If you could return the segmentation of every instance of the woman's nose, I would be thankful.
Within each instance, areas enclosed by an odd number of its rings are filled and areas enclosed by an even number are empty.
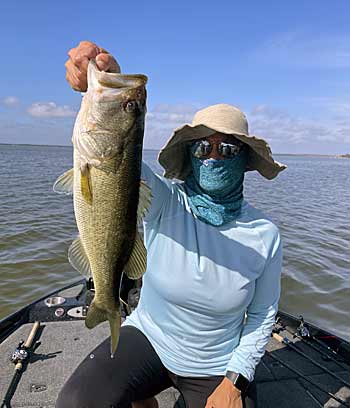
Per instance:
[[[208,157],[209,158],[211,158],[217,160],[222,160],[223,158],[220,154],[218,150],[218,146],[217,144],[213,144],[212,147],[212,149]]]

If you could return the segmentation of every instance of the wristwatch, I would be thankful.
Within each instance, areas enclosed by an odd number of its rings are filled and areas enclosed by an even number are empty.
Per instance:
[[[229,379],[234,385],[236,388],[242,392],[245,392],[249,385],[250,384],[249,380],[245,378],[242,374],[236,373],[232,371],[227,371],[225,377]]]

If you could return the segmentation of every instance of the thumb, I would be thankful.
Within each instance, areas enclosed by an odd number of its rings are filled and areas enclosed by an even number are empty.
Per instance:
[[[96,64],[99,69],[103,71],[118,73],[120,72],[120,67],[116,60],[115,59],[111,54],[102,51],[101,53],[96,56]]]

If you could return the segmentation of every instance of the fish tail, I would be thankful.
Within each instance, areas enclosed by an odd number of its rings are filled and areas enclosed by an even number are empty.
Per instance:
[[[111,336],[111,357],[113,358],[118,345],[120,328],[121,322],[121,317],[120,308],[112,312],[107,311],[98,307],[94,301],[93,301],[89,307],[87,315],[85,320],[85,324],[87,328],[91,329],[95,327],[99,324],[105,321],[109,321]]]

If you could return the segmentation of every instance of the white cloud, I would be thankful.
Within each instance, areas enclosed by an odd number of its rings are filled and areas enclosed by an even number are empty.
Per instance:
[[[277,64],[288,66],[304,68],[350,68],[350,34],[324,34],[319,32],[311,33],[300,31],[295,32],[282,33],[266,42],[254,52],[254,56],[260,63]]]
[[[52,102],[38,102],[32,104],[27,110],[30,115],[35,117],[48,118],[55,118],[72,117],[78,113],[70,107],[66,105],[59,106]]]
[[[264,104],[254,106],[251,112],[251,115],[254,116],[271,120],[280,120],[284,118],[287,116],[286,112],[282,111],[281,109],[273,108]]]
[[[176,104],[172,105],[168,104],[159,104],[153,108],[150,112],[148,112],[146,117],[145,146],[147,148],[160,149],[171,135],[174,129],[186,123],[191,122],[194,114],[200,107],[198,104]]]
[[[343,117],[348,119],[350,116],[350,99],[339,98],[331,97],[319,97],[315,98],[308,98],[308,102],[319,108],[323,111],[331,114],[335,114],[339,119]]]
[[[350,151],[350,115],[342,114],[333,119],[320,115],[320,119],[311,119],[306,116],[295,116],[284,110],[263,103],[252,108],[250,112],[246,112],[248,117],[250,133],[261,137],[267,140],[275,152],[308,153],[324,153],[335,154]],[[160,149],[171,135],[174,129],[185,123],[191,122],[194,114],[201,106],[194,104],[180,104],[175,105],[163,104],[157,106],[147,114],[146,123],[145,148]]]
[[[249,110],[244,109],[248,117],[250,133],[262,137],[268,141],[274,153],[302,153],[341,154],[350,152],[350,116],[345,109],[337,109],[337,115],[324,115],[324,109],[320,110],[318,115],[313,119],[306,114],[299,116],[293,115],[289,112],[266,104],[261,104]],[[70,144],[71,135],[75,113],[69,108],[46,103],[40,105],[36,117],[47,117],[46,121],[37,121],[29,117],[20,119],[17,115],[12,121],[7,114],[4,120],[0,117],[0,142],[15,143],[64,144]],[[186,123],[191,123],[194,114],[201,106],[194,104],[163,104],[155,106],[147,115],[146,120],[145,148],[159,149],[163,146],[176,128]],[[322,102],[326,106],[345,106],[348,101],[332,99],[328,102],[325,98]],[[61,120],[56,118],[65,116],[71,116]]]
[[[320,117],[317,121],[306,117],[295,117],[286,112],[264,105],[260,105],[253,108],[248,116],[250,128],[250,133],[264,138],[280,152],[296,151],[303,152],[307,152],[314,148],[314,152],[331,154],[340,153],[344,150],[350,151],[350,118],[346,115],[335,118]]]
[[[8,107],[15,107],[19,105],[20,104],[20,100],[17,97],[13,96],[8,96],[4,98],[1,101],[2,104]]]

